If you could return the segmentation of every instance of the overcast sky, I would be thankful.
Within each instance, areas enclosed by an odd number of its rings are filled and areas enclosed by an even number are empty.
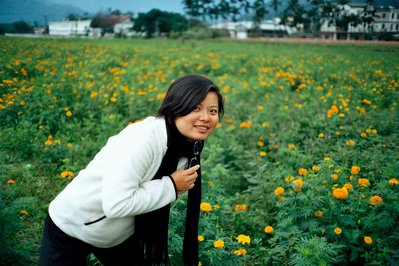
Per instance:
[[[135,14],[142,12],[147,12],[152,9],[155,8],[165,11],[181,13],[185,13],[184,12],[182,3],[181,5],[182,0],[45,0],[49,3],[64,4],[72,5],[83,9],[89,11],[87,12],[95,13],[99,11],[106,11],[109,7],[113,10],[118,9],[123,12],[131,11]]]

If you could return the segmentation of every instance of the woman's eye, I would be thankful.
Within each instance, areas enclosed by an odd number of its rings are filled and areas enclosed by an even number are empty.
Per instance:
[[[211,112],[213,114],[218,114],[218,110],[216,109],[212,109]]]
[[[198,106],[194,108],[193,111],[199,111],[200,109],[200,107]]]

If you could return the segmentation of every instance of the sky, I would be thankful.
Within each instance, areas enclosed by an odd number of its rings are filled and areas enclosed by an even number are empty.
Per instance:
[[[185,13],[184,12],[182,3],[181,5],[182,0],[45,0],[49,3],[62,4],[66,4],[75,6],[80,8],[86,10],[91,13],[96,13],[99,11],[106,11],[109,7],[113,10],[118,9],[123,12],[131,11],[135,14],[142,12],[147,12],[152,9],[155,8],[165,11],[181,13]]]

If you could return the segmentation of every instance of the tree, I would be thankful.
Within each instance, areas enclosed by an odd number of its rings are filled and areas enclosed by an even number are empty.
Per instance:
[[[147,38],[151,38],[154,34],[161,35],[169,36],[172,31],[177,32],[181,32],[187,30],[187,26],[188,22],[186,18],[180,14],[176,13],[167,12],[161,11],[157,9],[153,9],[146,13],[139,13],[137,18],[134,21],[134,25],[133,30],[140,32],[145,32]]]

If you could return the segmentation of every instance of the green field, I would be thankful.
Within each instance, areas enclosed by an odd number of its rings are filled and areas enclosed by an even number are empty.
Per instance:
[[[220,87],[226,99],[226,113],[214,135],[208,139],[202,158],[203,184],[199,243],[201,265],[384,265],[399,265],[399,259],[399,106],[399,47],[380,44],[244,42],[230,41],[23,39],[1,37],[0,45],[0,265],[36,265],[44,220],[49,203],[91,159],[109,138],[130,123],[155,113],[169,84],[180,75],[195,73],[206,75]],[[172,204],[169,247],[172,265],[179,265],[184,225],[185,197]],[[92,257],[89,264],[99,264]]]

